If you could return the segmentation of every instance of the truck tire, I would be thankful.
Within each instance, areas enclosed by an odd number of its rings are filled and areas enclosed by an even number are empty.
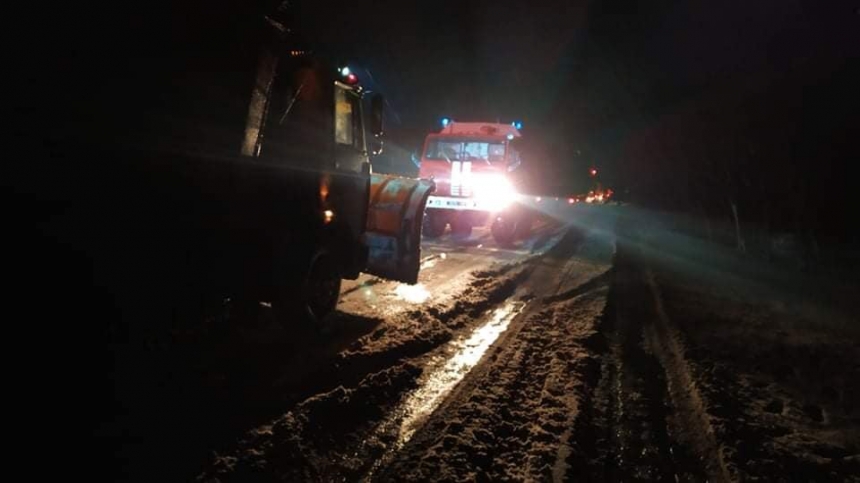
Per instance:
[[[326,250],[319,250],[313,260],[304,284],[303,300],[312,323],[319,324],[336,308],[339,298],[341,283],[341,276],[334,258]]]
[[[524,239],[528,238],[531,234],[532,227],[534,223],[534,217],[532,213],[528,212],[523,212],[520,216],[516,223],[516,225],[514,233],[514,237],[520,239]]]
[[[445,217],[431,211],[427,211],[424,217],[422,231],[423,235],[428,238],[437,238],[443,235],[445,231],[447,223]]]
[[[325,248],[316,252],[310,262],[305,275],[300,283],[298,294],[283,294],[276,306],[276,316],[281,324],[290,330],[295,329],[295,321],[319,330],[328,315],[335,310],[339,297],[342,277],[334,258]]]
[[[491,226],[491,234],[498,245],[507,247],[513,244],[516,232],[516,225],[513,221],[502,218],[497,218]]]
[[[472,225],[470,220],[465,216],[461,215],[454,218],[451,223],[452,235],[458,238],[462,239],[467,238],[471,235],[472,231]]]

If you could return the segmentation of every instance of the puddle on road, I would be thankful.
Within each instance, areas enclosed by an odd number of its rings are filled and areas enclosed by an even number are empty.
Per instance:
[[[423,286],[425,285],[419,283],[414,285],[400,284],[395,288],[394,293],[397,297],[407,302],[420,304],[426,301],[430,296],[430,292]]]
[[[411,393],[406,398],[376,430],[377,435],[382,436],[396,432],[397,438],[395,442],[377,461],[363,480],[368,482],[375,472],[388,462],[395,452],[404,446],[421,426],[429,415],[440,405],[451,391],[477,364],[488,349],[508,327],[512,319],[523,310],[525,303],[511,301],[494,311],[486,322],[472,331],[469,335],[450,342],[444,355],[437,356],[430,364],[430,369],[426,370],[418,382],[418,388]]]
[[[427,416],[441,403],[445,395],[470,372],[500,334],[506,330],[511,320],[521,311],[524,304],[516,302],[511,302],[494,311],[490,319],[483,325],[474,330],[468,338],[450,342],[449,349],[455,352],[443,365],[429,372],[419,382],[419,388],[411,394],[399,409],[402,420],[397,445],[399,447],[408,442],[423,420]]]

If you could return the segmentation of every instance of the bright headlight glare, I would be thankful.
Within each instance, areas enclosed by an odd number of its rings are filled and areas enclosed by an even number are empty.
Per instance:
[[[502,175],[487,175],[474,178],[474,189],[476,201],[481,205],[492,211],[496,211],[504,209],[514,201],[517,195],[516,191],[510,181]]]

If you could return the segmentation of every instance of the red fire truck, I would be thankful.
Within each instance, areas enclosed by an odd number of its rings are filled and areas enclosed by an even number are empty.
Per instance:
[[[511,243],[516,236],[530,229],[529,217],[525,214],[525,208],[517,202],[519,197],[512,174],[521,164],[520,153],[514,148],[515,140],[521,137],[521,123],[455,122],[443,118],[441,132],[429,134],[426,138],[420,161],[419,177],[435,181],[436,191],[429,198],[423,226],[424,237],[433,238],[443,235],[449,224],[454,237],[468,237],[474,227],[491,222],[491,230],[495,240],[501,244]]]

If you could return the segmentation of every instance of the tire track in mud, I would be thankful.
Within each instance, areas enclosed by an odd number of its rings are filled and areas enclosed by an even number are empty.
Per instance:
[[[646,337],[661,361],[669,381],[669,391],[674,403],[680,410],[674,424],[680,440],[690,446],[698,454],[710,481],[731,481],[720,447],[718,443],[703,400],[684,355],[683,343],[677,331],[666,314],[658,286],[651,271],[647,269],[645,278],[657,315],[655,323],[649,326],[646,331]]]
[[[482,364],[475,369],[428,421],[424,427],[376,479],[380,481],[492,481],[509,479],[524,481],[556,479],[567,471],[565,459],[570,451],[571,426],[587,387],[584,383],[596,369],[597,362],[591,355],[590,345],[595,341],[597,322],[605,304],[607,287],[603,286],[582,295],[524,315],[516,327],[509,330]]]
[[[341,356],[352,366],[360,366],[367,361],[379,361],[383,363],[396,354],[401,358],[412,358],[420,356],[450,341],[456,333],[471,326],[476,326],[495,307],[512,297],[521,285],[528,280],[545,257],[566,258],[576,252],[583,240],[580,231],[568,229],[561,232],[554,232],[554,243],[539,255],[533,255],[521,261],[504,264],[500,267],[477,271],[472,274],[473,280],[469,285],[453,302],[408,311],[381,326],[349,347]],[[528,299],[530,294],[523,294],[521,298]],[[343,372],[338,372],[338,378],[343,379]]]
[[[427,421],[424,427],[372,479],[380,481],[455,481],[536,480],[561,479],[566,472],[574,419],[578,411],[579,401],[586,398],[589,385],[582,382],[594,379],[598,362],[591,356],[610,281],[605,275],[611,261],[607,259],[602,271],[573,260],[573,255],[585,244],[608,243],[614,247],[614,240],[599,240],[578,230],[570,230],[546,258],[539,260],[524,291],[541,296],[531,310],[526,310],[500,338],[479,366],[474,369]],[[588,269],[572,276],[574,267]]]
[[[311,371],[293,371],[286,365],[281,372],[283,376],[274,384],[275,388],[292,388],[301,387],[306,395],[329,391],[338,385],[349,387],[356,384],[367,375],[385,368],[398,361],[420,356],[451,340],[454,332],[468,323],[470,317],[479,316],[500,301],[509,297],[520,280],[528,275],[528,266],[506,265],[498,269],[474,273],[472,281],[464,292],[462,299],[451,304],[411,310],[392,319],[384,321],[368,333],[353,342],[333,357],[322,355],[318,357],[311,353],[305,355],[301,363],[318,369]]]
[[[533,268],[529,260],[474,274],[474,279],[460,299],[452,304],[408,312],[361,338],[329,364],[300,381],[281,379],[279,387],[303,387],[302,393],[318,394],[303,401],[283,416],[250,431],[238,443],[238,448],[216,456],[198,477],[198,481],[269,481],[273,479],[305,481],[351,481],[367,472],[393,441],[385,440],[367,444],[365,439],[405,395],[415,388],[426,361],[436,349],[452,340],[456,334],[480,323],[494,307],[511,297],[519,284],[530,274]]]
[[[444,357],[447,346],[461,339],[475,327],[482,327],[494,308],[511,298],[520,284],[530,276],[541,257],[533,256],[518,263],[506,264],[499,268],[473,273],[474,280],[456,302],[405,313],[393,320],[387,321],[339,354],[335,361],[303,381],[281,380],[283,388],[303,387],[318,394],[296,405],[286,414],[248,432],[235,448],[215,457],[198,477],[198,481],[269,481],[273,479],[307,481],[352,481],[366,474],[396,441],[397,433],[373,439],[374,433],[404,398],[414,390],[432,357]],[[576,250],[582,238],[576,233],[567,233],[562,248],[550,247],[547,252],[568,254]]]
[[[387,440],[385,452],[376,460],[368,473],[363,476],[362,481],[371,481],[381,469],[386,468],[398,453],[411,439],[413,435],[425,425],[430,416],[481,360],[486,352],[507,329],[513,319],[524,309],[526,302],[520,301],[509,301],[500,307],[494,310],[489,320],[472,331],[470,335],[450,344],[449,356],[438,355],[430,360],[416,390],[412,392],[392,411],[390,415],[374,432],[369,440],[376,441],[383,439]]]
[[[690,380],[682,377],[683,357],[677,346],[668,343],[667,320],[661,320],[659,305],[646,274],[641,272],[624,256],[619,256],[616,262],[609,301],[601,329],[602,344],[598,344],[600,363],[594,389],[575,424],[575,450],[569,458],[571,479],[611,481],[729,481],[720,470],[717,448],[706,443],[709,426],[686,398],[694,397],[695,389]]]

